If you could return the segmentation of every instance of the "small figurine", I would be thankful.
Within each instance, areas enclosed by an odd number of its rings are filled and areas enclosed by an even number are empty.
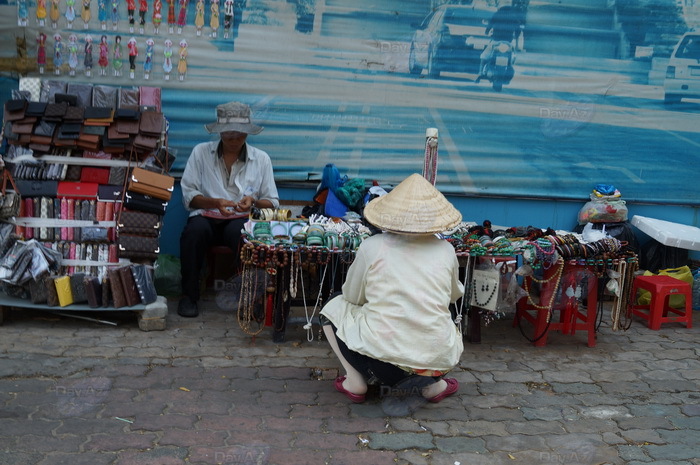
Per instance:
[[[153,6],[153,10],[152,21],[154,28],[154,34],[159,34],[159,28],[162,22],[162,0],[154,0]]]
[[[61,35],[59,33],[55,33],[54,38],[54,56],[53,63],[56,76],[61,74],[61,68],[63,64],[63,47]]]
[[[69,76],[75,76],[75,71],[78,65],[78,45],[77,36],[74,34],[70,34],[69,38],[69,42],[67,46],[69,57],[68,55]]]
[[[180,7],[177,21],[178,27],[178,34],[182,34],[182,29],[185,27],[186,23],[187,14],[188,0],[179,0],[179,7]]]
[[[107,12],[107,0],[98,0],[98,20],[100,21],[102,30],[106,30],[106,24],[108,15]]]
[[[45,24],[45,20],[47,16],[46,4],[46,0],[37,0],[36,14],[37,24],[42,28]]]
[[[172,46],[172,42],[169,38],[164,41],[164,52],[163,50],[164,58],[163,66],[164,76],[164,80],[169,80],[170,74],[172,70],[172,53],[173,55]]]
[[[85,76],[90,77],[91,75],[91,71],[93,64],[93,40],[90,34],[85,36],[84,57]]]
[[[213,39],[217,37],[217,33],[219,26],[219,0],[211,0],[211,9],[210,26],[212,31],[211,35]]]
[[[148,4],[147,0],[139,0],[139,33],[142,34],[144,33],[146,19],[146,15],[148,8]]]
[[[113,28],[116,32],[120,18],[119,11],[119,0],[111,0],[111,18]]]
[[[114,72],[114,76],[117,77],[121,76],[121,71],[123,64],[122,55],[123,57],[122,51],[121,36],[117,35],[115,38],[115,42],[113,48],[112,64]]]
[[[150,74],[152,70],[153,64],[154,42],[153,38],[146,39],[146,45],[144,67],[144,79],[148,80],[150,78]]]
[[[109,49],[106,35],[102,35],[100,40],[99,49],[99,53],[98,64],[100,67],[100,75],[104,76],[107,74],[106,69],[109,64]]]
[[[73,22],[76,18],[75,9],[75,0],[66,0],[66,7],[65,16],[67,23],[67,28],[72,29]]]
[[[89,24],[91,17],[91,12],[90,8],[91,4],[91,0],[83,0],[83,9],[81,13],[81,17],[84,23],[84,29],[88,29],[89,28]]]
[[[131,37],[128,42],[127,46],[129,51],[130,78],[134,80],[136,65],[136,59],[138,55],[138,51],[137,42],[135,37]]]
[[[37,62],[39,73],[43,75],[46,63],[46,43],[47,37],[44,32],[39,32],[37,39]]]
[[[202,30],[204,23],[205,7],[204,0],[197,0],[195,11],[195,16],[194,23],[196,27],[196,35],[201,37]]]
[[[176,21],[175,14],[175,2],[178,0],[169,0],[168,3],[168,16],[167,20],[169,28],[169,33],[173,34],[174,30],[174,26]]]
[[[51,0],[50,10],[49,14],[52,24],[52,28],[56,29],[59,17],[59,1],[61,0]]]
[[[233,0],[224,0],[224,37],[225,39],[229,38],[230,33],[232,25],[234,10],[234,5]]]
[[[187,49],[188,45],[185,39],[182,39],[179,44],[180,46],[179,54],[178,71],[180,81],[184,81],[185,76],[187,72],[187,56],[188,52]]]
[[[27,0],[17,0],[18,24],[18,26],[23,27],[27,26],[28,14]]]
[[[132,33],[134,32],[135,16],[134,17],[136,7],[135,0],[126,0],[129,26],[129,32]]]

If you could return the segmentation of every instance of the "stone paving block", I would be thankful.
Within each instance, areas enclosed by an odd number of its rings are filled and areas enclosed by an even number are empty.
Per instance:
[[[85,451],[92,452],[102,451],[109,452],[115,452],[127,449],[131,449],[140,450],[153,448],[156,444],[157,440],[157,436],[152,433],[145,433],[139,432],[130,434],[126,433],[117,435],[111,434],[94,434],[82,446]]]
[[[351,433],[358,434],[362,434],[370,432],[382,432],[386,431],[388,425],[394,425],[393,420],[388,421],[383,418],[378,417],[374,418],[359,417],[355,418],[336,418],[330,418],[326,421],[325,430],[330,433],[339,433],[346,434]],[[403,428],[398,430],[404,430]],[[401,421],[401,419],[396,420]]]
[[[267,463],[271,459],[272,451],[272,447],[260,441],[246,443],[237,443],[214,447],[199,445],[188,449],[189,453],[183,463],[214,465],[219,464]],[[283,450],[287,450],[287,448],[281,445],[277,447]]]
[[[516,408],[495,408],[487,409],[469,408],[469,418],[475,420],[498,421],[521,421],[524,417],[523,410]]]
[[[396,465],[430,465],[429,461],[432,457],[432,453],[417,451],[408,450],[406,451],[400,451],[396,452]]]
[[[599,433],[608,432],[618,432],[619,430],[617,423],[613,419],[597,418],[581,418],[577,419],[560,422],[562,426],[568,433],[587,433],[594,431]]]
[[[328,440],[329,438],[328,434],[306,431],[296,433],[296,438],[294,442],[294,447],[306,450],[324,450],[329,448]],[[333,437],[332,449],[336,451],[341,449],[348,450],[357,450],[361,442],[357,434],[349,434],[335,433]],[[378,434],[376,433],[368,433],[371,434]]]
[[[620,433],[622,437],[630,443],[637,444],[653,444],[662,445],[667,443],[667,441],[661,437],[661,436],[657,431],[653,430],[635,429],[627,430]]]
[[[220,447],[225,445],[229,435],[227,431],[218,431],[198,429],[183,429],[167,428],[162,432],[158,442],[159,446],[179,446],[186,447],[195,446],[200,447],[205,446]]]
[[[504,436],[508,435],[509,433],[507,426],[512,423],[497,421],[474,420],[470,421],[456,421],[448,421],[449,425],[449,431],[451,435],[460,436],[464,436],[479,437],[487,435]]]
[[[281,431],[291,433],[302,433],[306,432],[315,433],[319,433],[334,432],[327,430],[323,419],[309,418],[297,418],[265,417],[257,420],[261,423],[255,427],[252,424],[253,419],[249,419],[249,425],[242,424],[241,427],[232,427],[233,430],[258,430]],[[357,431],[345,431],[348,433],[354,433]],[[241,418],[241,423],[244,421]]]
[[[397,433],[393,434],[385,433],[371,433],[366,436],[369,440],[368,447],[377,450],[401,450],[410,449],[429,450],[435,447],[432,434],[428,433]]]
[[[602,435],[603,441],[611,445],[618,445],[627,444],[627,441],[617,434],[612,432],[604,432]]]
[[[499,451],[514,452],[526,450],[548,450],[548,447],[543,437],[520,434],[516,434],[508,436],[483,436],[482,439],[485,439],[486,447],[489,451]]]
[[[157,455],[150,451],[143,452],[141,451],[135,452],[131,451],[126,453],[120,454],[119,458],[115,461],[113,465],[180,465],[185,463],[183,459],[182,454],[176,451],[171,453],[170,455]],[[162,448],[166,450],[170,448]]]
[[[195,424],[198,420],[198,415],[184,415],[170,412],[167,414],[138,414],[133,417],[133,424],[129,425],[132,431],[144,430],[157,432],[172,428],[177,429],[193,429]]]
[[[330,460],[329,465],[365,465],[369,464],[376,465],[395,465],[396,454],[389,452],[383,452],[363,450],[359,451],[341,451],[333,452]],[[307,465],[312,462],[307,461],[302,464]],[[324,462],[315,462],[319,464]],[[282,464],[286,462],[278,462]]]
[[[624,430],[637,429],[672,429],[673,427],[668,419],[656,417],[634,417],[630,418],[621,418],[616,420],[620,429]]]
[[[108,453],[104,452],[84,452],[77,454],[55,453],[46,455],[44,459],[39,462],[29,461],[19,461],[11,463],[18,464],[54,465],[63,465],[67,464],[74,465],[114,465],[117,454],[112,452]],[[0,454],[0,464],[5,464]]]
[[[485,447],[485,442],[481,438],[469,437],[435,437],[434,440],[436,448],[441,451],[449,453],[460,453],[465,452],[482,453],[487,453],[489,452]]]
[[[663,417],[680,415],[680,406],[663,404],[642,404],[644,405],[629,404],[627,407],[632,415],[636,416]]]
[[[559,421],[527,420],[529,421],[517,422],[505,422],[502,425],[507,432],[506,434],[546,435],[553,434],[563,434],[567,431],[564,426],[568,422]],[[585,420],[577,420],[570,423],[576,424]]]
[[[693,417],[688,417],[679,416],[675,417],[668,417],[668,419],[675,428],[689,429],[698,431],[700,435],[700,417],[695,416]]]
[[[666,460],[670,461],[689,460],[697,458],[698,454],[698,448],[697,444],[687,444],[679,443],[681,444],[657,445],[649,445],[643,447],[647,454],[655,460]]]
[[[622,445],[617,447],[619,455],[626,463],[634,461],[645,462],[651,462],[653,459],[649,456],[647,454],[644,448],[638,445]]]
[[[597,385],[592,383],[551,383],[551,387],[553,391],[557,393],[574,394],[593,393],[597,393],[601,392],[601,388]]]

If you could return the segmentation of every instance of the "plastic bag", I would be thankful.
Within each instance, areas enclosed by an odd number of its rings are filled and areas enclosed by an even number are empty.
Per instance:
[[[179,258],[168,254],[160,254],[157,259],[154,265],[154,284],[158,295],[167,296],[178,296],[182,294],[181,285],[181,266]]]
[[[682,266],[677,268],[672,268],[659,270],[658,275],[664,275],[673,277],[693,285],[694,278],[688,266]],[[685,304],[685,296],[680,294],[674,294],[669,297],[669,306],[673,308],[684,308]],[[651,292],[641,289],[638,291],[637,305],[649,305],[651,300]],[[645,271],[644,276],[652,276],[657,274],[649,271]]]
[[[588,223],[619,222],[627,221],[628,217],[628,209],[625,201],[618,198],[610,197],[596,197],[591,194],[591,200],[584,205],[580,210],[578,214],[578,223],[582,225]]]

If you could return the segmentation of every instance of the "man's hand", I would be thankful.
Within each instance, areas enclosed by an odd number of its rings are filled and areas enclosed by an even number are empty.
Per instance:
[[[222,215],[227,216],[233,215],[238,207],[236,203],[232,201],[224,199],[215,199],[217,203],[216,207]]]
[[[249,211],[254,205],[255,199],[251,196],[244,196],[236,206],[236,210],[243,212]]]

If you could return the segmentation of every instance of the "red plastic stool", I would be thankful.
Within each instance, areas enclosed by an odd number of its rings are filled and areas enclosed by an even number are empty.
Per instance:
[[[631,305],[632,313],[647,320],[649,329],[659,330],[662,323],[678,322],[685,323],[687,328],[692,328],[692,289],[690,284],[679,279],[663,275],[653,276],[638,276],[634,279],[631,297],[634,301]],[[636,305],[637,289],[643,289],[651,292],[651,300],[649,305]],[[670,308],[669,304],[670,295],[681,294],[685,296],[685,309]]]

